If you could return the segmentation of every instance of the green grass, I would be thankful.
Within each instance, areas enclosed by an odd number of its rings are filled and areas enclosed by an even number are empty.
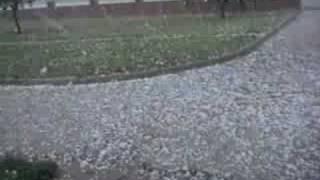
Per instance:
[[[57,170],[58,168],[56,164],[50,161],[45,161],[29,162],[25,160],[20,158],[11,157],[7,157],[2,160],[0,160],[0,179],[3,180],[50,180],[56,177],[57,175]]]
[[[242,47],[257,40],[258,36],[252,35],[266,32],[285,19],[291,13],[285,12],[271,12],[273,13],[246,14],[229,18],[223,20],[215,16],[197,16],[185,15],[153,17],[136,17],[126,18],[122,17],[112,18],[78,18],[68,19],[23,21],[25,32],[21,37],[16,35],[7,27],[0,27],[0,79],[20,79],[74,76],[79,77],[95,75],[104,75],[139,72],[154,70],[193,63],[201,60],[205,60],[238,50]],[[45,66],[47,70],[44,74],[40,72]],[[0,21],[7,21],[5,18]],[[63,40],[58,42],[55,40]]]

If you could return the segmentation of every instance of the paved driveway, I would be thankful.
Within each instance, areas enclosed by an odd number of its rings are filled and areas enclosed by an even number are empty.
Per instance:
[[[141,168],[123,179],[138,179],[144,177],[148,180],[173,180],[175,176],[185,176],[189,179],[205,180],[218,178],[228,180],[320,180],[320,172],[320,40],[318,35],[320,28],[320,13],[316,11],[305,11],[299,19],[263,45],[256,51],[245,57],[224,64],[151,78],[128,81],[86,85],[17,87],[0,87],[0,152],[19,149],[28,156],[47,154],[61,164],[71,175],[70,179],[90,179],[86,176],[96,176],[94,172],[109,172],[99,178],[111,180],[117,179],[113,172]],[[202,172],[196,173],[176,172],[176,168],[181,169],[195,168]],[[85,176],[74,167],[79,163],[80,169],[91,173]],[[209,171],[212,176],[206,176],[202,171]]]

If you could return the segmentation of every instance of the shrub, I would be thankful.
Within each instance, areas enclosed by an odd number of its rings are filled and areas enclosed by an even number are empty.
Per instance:
[[[0,160],[0,179],[3,180],[50,180],[56,177],[57,175],[58,168],[57,164],[51,161],[40,161],[30,162],[23,159],[10,156],[8,156]]]

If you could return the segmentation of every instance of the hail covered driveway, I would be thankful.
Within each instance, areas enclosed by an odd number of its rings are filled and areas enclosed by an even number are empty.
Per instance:
[[[303,179],[314,180],[320,179],[320,43],[319,35],[320,29],[320,13],[313,11],[303,13],[298,20],[249,55],[224,64],[172,74],[137,80],[84,85],[52,86],[45,85],[29,87],[0,86],[0,152],[19,150],[29,156],[45,153],[67,168],[79,162],[81,169],[94,171],[100,169],[124,169],[143,163],[161,169],[193,168],[209,172],[217,177],[252,180],[274,179],[293,180]],[[171,173],[152,172],[152,179],[173,179],[173,177],[164,177]],[[71,178],[76,179],[77,172]]]

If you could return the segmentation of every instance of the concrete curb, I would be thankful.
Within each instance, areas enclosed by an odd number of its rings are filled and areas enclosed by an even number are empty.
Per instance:
[[[266,34],[265,36],[237,51],[231,54],[226,55],[214,60],[205,60],[190,64],[183,65],[178,67],[168,68],[150,71],[127,74],[111,75],[102,77],[100,76],[92,76],[81,78],[73,77],[69,77],[41,79],[30,79],[4,80],[0,80],[0,85],[22,85],[26,86],[47,84],[52,85],[82,84],[95,83],[99,83],[113,81],[118,81],[145,78],[156,76],[164,74],[171,74],[186,70],[203,67],[211,65],[218,64],[233,60],[238,57],[244,56],[255,50],[259,47],[265,42],[280,31],[282,29],[297,19],[301,11],[299,11],[294,13],[291,17],[286,20]]]

